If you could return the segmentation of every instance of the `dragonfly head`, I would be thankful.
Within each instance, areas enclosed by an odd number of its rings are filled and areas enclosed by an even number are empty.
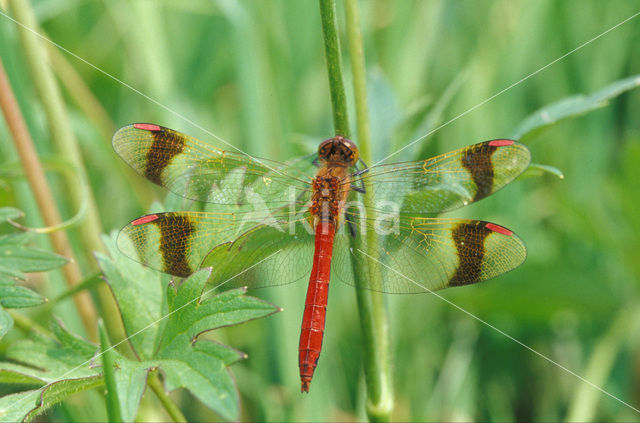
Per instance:
[[[333,164],[341,164],[347,166],[354,166],[359,158],[359,154],[358,149],[354,142],[340,135],[338,135],[333,138],[327,139],[320,144],[318,148],[318,155],[321,160]]]

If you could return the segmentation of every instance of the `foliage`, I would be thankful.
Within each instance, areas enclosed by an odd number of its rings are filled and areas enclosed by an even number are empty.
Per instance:
[[[7,422],[29,420],[74,393],[102,385],[99,369],[92,366],[92,359],[97,349],[94,345],[72,334],[57,321],[53,321],[51,325],[52,337],[35,332],[31,338],[15,342],[6,350],[6,358],[12,361],[0,363],[0,378],[3,384],[29,387],[36,385],[37,389],[16,393],[3,397],[0,412],[0,420]]]
[[[123,418],[127,421],[133,421],[139,400],[144,390],[147,373],[153,369],[160,369],[164,375],[166,390],[172,391],[178,388],[186,388],[197,398],[226,419],[234,420],[238,418],[238,396],[228,366],[246,357],[244,353],[214,341],[200,338],[207,332],[218,328],[231,326],[250,320],[267,316],[280,310],[275,306],[262,300],[246,296],[243,289],[230,290],[216,296],[208,296],[205,287],[210,274],[210,268],[193,274],[177,287],[172,282],[166,290],[166,299],[162,294],[162,275],[134,262],[118,253],[114,235],[104,240],[114,260],[98,253],[97,260],[118,303],[127,335],[133,350],[139,360],[133,361],[123,359],[116,364],[120,370],[115,372],[115,382]]]
[[[14,233],[0,235],[0,338],[2,338],[13,325],[13,320],[5,308],[20,308],[37,306],[45,302],[45,298],[27,287],[16,285],[17,281],[25,281],[27,272],[40,272],[57,268],[68,262],[65,258],[52,253],[28,246],[33,239],[33,233]],[[11,219],[16,219],[22,216],[22,212],[13,208],[5,207],[0,209],[0,224],[4,223]]]
[[[118,254],[113,239],[104,238],[115,260],[99,253],[97,259],[118,302],[133,351],[136,355],[136,359],[130,359],[104,346],[107,341],[104,337],[102,354],[107,353],[114,368],[112,385],[124,421],[133,421],[150,371],[158,369],[163,373],[167,391],[185,388],[224,418],[235,421],[238,417],[238,396],[228,366],[247,356],[243,353],[212,340],[200,338],[208,331],[237,324],[274,313],[278,308],[264,301],[246,296],[243,289],[230,290],[215,296],[202,296],[210,271],[203,270],[186,279],[178,288],[171,283],[164,296],[160,285],[161,275],[127,259]],[[0,415],[1,421],[29,420],[72,394],[104,384],[98,353],[98,347],[70,333],[57,320],[50,327],[54,337],[34,333],[31,339],[14,342],[6,352],[7,362],[0,362],[0,379],[3,383],[15,385],[39,385],[38,389],[6,396]],[[159,288],[154,292],[143,293],[150,286]]]
[[[636,17],[506,91],[501,91],[636,13],[637,6],[628,1],[418,1],[392,2],[360,1],[374,162],[408,145],[387,162],[423,158],[486,139],[517,136],[531,148],[537,178],[523,178],[490,198],[455,213],[460,216],[491,220],[513,229],[526,243],[530,257],[517,271],[482,285],[445,291],[442,296],[638,409],[640,333],[634,320],[640,305],[640,222],[637,217],[640,173],[640,92],[634,89],[640,69],[636,53],[639,21]],[[292,1],[31,2],[44,35],[142,93],[145,97],[67,54],[51,48],[51,64],[64,95],[68,121],[76,137],[100,218],[95,233],[109,233],[144,213],[161,193],[125,168],[108,143],[116,128],[135,121],[154,122],[185,132],[224,149],[238,148],[258,157],[285,160],[307,154],[332,133],[331,109],[318,8]],[[305,287],[300,283],[255,294],[287,310],[259,322],[216,330],[190,342],[201,331],[269,314],[276,308],[235,291],[199,300],[147,329],[151,322],[202,294],[205,270],[177,287],[164,278],[114,253],[99,252],[100,270],[83,232],[70,228],[67,232],[85,283],[79,289],[90,292],[104,323],[113,354],[115,390],[123,419],[145,421],[180,419],[166,410],[164,399],[175,403],[186,419],[198,421],[226,418],[255,421],[360,420],[364,418],[361,340],[353,290],[332,282],[323,355],[309,397],[299,396],[296,349]],[[436,298],[436,296],[388,296],[394,389],[394,420],[556,421],[565,419],[621,421],[638,420],[636,412]],[[42,421],[107,420],[101,358],[94,357],[99,348],[85,331],[60,271],[52,270],[43,278],[29,273],[62,267],[66,260],[54,254],[47,237],[13,233],[5,223],[0,238],[0,400],[3,421],[41,414]],[[52,129],[28,67],[17,25],[0,15],[0,55],[40,155],[60,154],[50,142]],[[24,209],[26,226],[43,226],[29,186],[10,172],[18,161],[4,118],[0,123],[0,205]],[[47,175],[63,217],[78,210],[66,183],[58,175]],[[205,313],[201,328],[193,315],[226,299],[237,308],[250,302],[254,314]],[[343,3],[338,1],[337,14],[347,76],[350,50],[346,47]],[[149,371],[164,382],[156,395],[144,393]],[[212,339],[248,352],[250,359],[233,367],[234,380],[226,367],[242,355]],[[98,299],[105,291],[116,298],[120,316]],[[355,116],[350,78],[344,80],[350,116]],[[167,209],[185,209],[192,205],[169,196]],[[19,217],[16,211],[2,208],[0,220]],[[84,366],[54,384],[66,372],[89,360]],[[103,270],[107,284],[92,276]],[[51,332],[30,330],[38,326],[50,327]],[[165,394],[182,386],[182,394]]]

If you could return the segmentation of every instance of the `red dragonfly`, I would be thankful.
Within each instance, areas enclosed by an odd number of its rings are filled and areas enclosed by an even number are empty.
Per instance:
[[[281,163],[217,149],[179,132],[153,124],[139,123],[120,128],[113,137],[114,150],[139,174],[185,198],[205,203],[205,212],[187,211],[150,214],[136,219],[121,230],[117,245],[128,256],[148,266],[179,277],[186,277],[200,268],[212,267],[212,282],[226,281],[231,286],[261,287],[286,284],[310,275],[299,345],[299,363],[302,391],[307,393],[320,353],[324,331],[330,274],[348,284],[356,285],[355,268],[364,276],[356,286],[386,293],[416,293],[475,283],[498,276],[519,266],[526,258],[525,245],[513,232],[496,224],[477,220],[432,218],[433,214],[455,209],[486,197],[512,181],[526,169],[530,161],[530,153],[525,146],[512,140],[500,139],[479,143],[425,160],[367,167],[359,159],[356,144],[340,135],[321,142],[316,154],[289,163]],[[358,200],[366,190],[370,190],[370,201],[364,205]],[[235,206],[214,209],[209,203]],[[375,237],[366,237],[367,231],[375,231]],[[376,246],[358,247],[376,241]]]

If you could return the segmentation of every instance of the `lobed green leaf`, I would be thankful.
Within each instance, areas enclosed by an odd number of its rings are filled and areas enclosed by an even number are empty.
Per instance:
[[[98,369],[92,367],[92,357],[96,354],[97,347],[66,330],[57,320],[50,325],[54,338],[33,332],[31,339],[18,341],[9,346],[6,352],[6,357],[14,362],[0,362],[0,383],[18,385],[38,385],[39,389],[13,394],[0,398],[0,421],[28,421],[74,393],[97,387],[103,384],[103,380]]]
[[[115,385],[123,421],[132,421],[135,417],[139,402],[146,386],[146,378],[150,370],[157,368],[163,373],[166,390],[171,391],[180,388],[185,388],[206,405],[225,419],[235,420],[239,417],[238,394],[228,366],[247,356],[232,348],[209,340],[199,339],[201,334],[218,328],[237,324],[278,312],[279,308],[265,301],[246,296],[244,289],[236,289],[212,296],[203,295],[210,275],[210,269],[204,269],[190,276],[178,288],[171,282],[163,297],[164,276],[139,264],[120,254],[116,246],[116,235],[103,238],[111,257],[99,254],[95,256],[117,301],[127,333],[140,361],[131,360],[121,357],[116,358]]]
[[[137,263],[120,253],[116,246],[117,233],[113,232],[110,237],[104,236],[103,241],[111,257],[96,252],[96,259],[118,304],[127,335],[131,337],[129,341],[137,355],[143,359],[151,358],[158,341],[158,335],[162,328],[164,322],[158,322],[162,315],[163,293],[163,275]]]

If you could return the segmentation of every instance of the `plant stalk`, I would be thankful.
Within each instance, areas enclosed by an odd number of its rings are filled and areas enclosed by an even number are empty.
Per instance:
[[[36,149],[14,95],[1,60],[0,61],[0,105],[14,142],[15,147],[44,222],[46,226],[54,226],[59,224],[62,220],[52,193],[49,186]],[[65,232],[61,231],[54,231],[49,234],[54,250],[59,254],[72,260],[61,268],[67,284],[70,289],[82,281],[82,275],[77,262],[73,260],[74,256],[70,242]],[[88,292],[82,291],[73,296],[74,302],[87,333],[95,336],[96,313],[93,307],[91,298]]]
[[[164,389],[162,382],[158,378],[157,372],[154,371],[149,374],[147,381],[148,385],[155,394],[167,412],[174,422],[187,422],[185,417],[175,403],[171,399],[167,394]]]
[[[356,296],[364,344],[364,369],[367,386],[367,397],[366,410],[370,421],[389,421],[393,404],[389,361],[388,328],[384,302],[381,294],[364,289],[366,279],[372,285],[381,285],[381,281],[376,282],[371,279],[380,277],[379,273],[370,269],[365,255],[357,251],[365,251],[373,257],[377,257],[377,234],[372,230],[366,230],[366,237],[356,237],[351,240],[353,251],[352,264],[356,281]],[[337,23],[334,0],[320,0],[321,15],[332,103],[335,133],[349,137],[349,129],[346,98],[343,82],[340,47],[337,35]],[[368,119],[365,64],[359,25],[357,4],[346,2],[347,25],[354,81],[358,141],[361,157],[367,163],[371,163],[370,133]],[[367,191],[364,196],[365,207],[371,205],[371,187],[364,184]],[[372,207],[367,207],[368,219],[375,219],[371,214]]]
[[[103,374],[106,392],[105,397],[106,406],[109,422],[123,422],[122,413],[118,396],[118,392],[115,377],[115,353],[110,347],[110,343],[102,320],[98,320],[98,327],[102,357],[103,370]]]
[[[34,12],[28,0],[9,0],[9,4],[16,20],[25,26],[17,28],[36,92],[42,103],[48,123],[48,128],[57,153],[71,161],[81,174],[83,180],[88,181],[82,157],[66,111],[66,106],[50,66],[46,50],[42,44],[42,40],[33,32],[39,33],[39,29]],[[96,204],[91,192],[80,187],[75,179],[66,178],[65,183],[74,209],[79,210],[86,200],[87,210],[86,217],[79,225],[80,238],[89,261],[96,268],[92,255],[95,251],[104,252],[104,247],[100,239],[102,228]],[[115,303],[107,286],[103,284],[96,289],[111,340],[123,339],[124,333]],[[96,322],[94,316],[88,333],[89,338],[96,340]],[[93,301],[87,301],[83,309],[93,308]]]
[[[342,70],[341,50],[338,36],[335,0],[320,0],[320,7],[322,27],[330,91],[333,116],[334,127],[336,135],[342,135],[349,138],[350,134],[347,109],[346,96],[343,79]]]
[[[388,321],[384,299],[382,293],[359,289],[356,293],[358,300],[366,351],[364,364],[370,369],[365,372],[368,391],[366,409],[370,421],[390,421],[393,404],[393,399],[389,351]],[[360,24],[359,12],[357,0],[345,0],[345,11],[347,26],[347,35],[350,52],[354,91],[358,143],[362,160],[366,163],[372,163],[373,159],[371,152],[371,137],[368,112],[366,84],[366,66]],[[377,235],[374,230],[367,230],[366,243],[367,254],[373,257],[379,257]],[[364,203],[368,219],[375,219],[371,186],[365,183]],[[377,272],[368,272],[369,278],[380,277]]]

